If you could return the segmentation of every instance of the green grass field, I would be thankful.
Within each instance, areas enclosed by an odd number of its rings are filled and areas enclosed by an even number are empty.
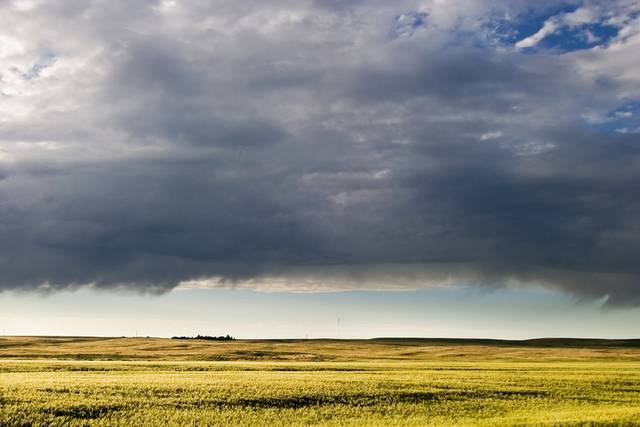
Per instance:
[[[614,425],[640,425],[640,344],[634,340],[613,342],[561,340],[506,342],[473,340],[275,341],[208,342],[155,339],[37,338],[0,338],[0,425],[310,425]]]

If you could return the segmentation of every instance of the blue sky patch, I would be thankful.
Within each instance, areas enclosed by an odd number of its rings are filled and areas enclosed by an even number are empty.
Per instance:
[[[513,45],[539,32],[549,20],[557,19],[556,30],[547,34],[533,46],[521,48],[523,52],[536,52],[542,50],[556,50],[562,52],[566,52],[591,48],[595,46],[605,44],[618,34],[618,28],[599,22],[586,23],[581,25],[572,26],[562,22],[563,16],[579,9],[580,5],[564,3],[545,9],[543,13],[530,9],[516,19],[502,19],[494,22],[494,35],[504,43]]]
[[[412,11],[396,16],[394,24],[394,33],[396,37],[400,37],[411,36],[418,28],[426,26],[428,13],[424,12]]]
[[[557,4],[552,7],[545,9],[542,13],[538,10],[532,9],[527,10],[520,16],[515,19],[500,19],[501,34],[503,35],[502,41],[510,44],[514,44],[519,41],[536,33],[541,29],[546,21],[551,17],[575,11],[577,8],[575,4],[563,4]]]
[[[611,133],[640,133],[640,101],[634,101],[623,105],[608,112],[605,119],[601,122],[591,125],[596,129],[602,132]]]
[[[618,34],[618,29],[614,27],[598,24],[591,24],[572,28],[568,27],[561,28],[556,32],[545,37],[541,42],[535,46],[539,49],[555,49],[566,52],[591,48],[595,46],[605,44],[612,38]]]

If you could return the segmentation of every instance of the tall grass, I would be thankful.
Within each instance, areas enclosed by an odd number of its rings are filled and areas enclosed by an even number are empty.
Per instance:
[[[574,342],[507,343],[503,342],[392,340],[370,341],[252,341],[210,342],[152,339],[42,338],[0,338],[0,426],[54,425],[100,426],[191,425],[418,425],[640,425],[640,351],[635,342],[589,342],[580,347]]]
[[[509,361],[468,363],[452,361],[430,362],[395,361],[375,362],[203,362],[3,361],[0,365],[0,425],[230,425],[447,425],[483,425],[607,423],[613,425],[640,424],[640,362],[517,362]]]

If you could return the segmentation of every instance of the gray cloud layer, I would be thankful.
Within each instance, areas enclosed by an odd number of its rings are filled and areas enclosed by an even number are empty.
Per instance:
[[[506,284],[543,284],[584,297],[606,297],[611,304],[640,304],[640,144],[638,133],[609,130],[607,113],[640,98],[640,59],[632,54],[640,43],[640,24],[632,2],[619,1],[605,19],[618,19],[619,35],[593,51],[524,53],[496,34],[494,21],[508,18],[515,21],[552,3],[399,1],[303,2],[175,2],[163,1],[0,2],[0,42],[2,104],[0,112],[0,289],[54,289],[84,285],[163,291],[185,283],[240,284],[244,286],[292,290],[415,287],[463,282],[491,286]],[[426,16],[424,25],[412,24],[413,16]]]

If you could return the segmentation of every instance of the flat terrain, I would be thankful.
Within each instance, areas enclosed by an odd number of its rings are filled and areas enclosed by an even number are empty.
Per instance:
[[[225,341],[189,340],[157,338],[45,337],[0,337],[0,359],[14,358],[27,359],[122,360],[163,360],[224,361],[243,360],[313,361],[414,360],[432,360],[436,359],[457,360],[586,360],[603,359],[640,361],[640,340],[565,339],[561,338],[518,341],[467,339],[438,339],[384,338],[369,340],[339,340],[323,339],[301,340],[247,340]]]
[[[186,340],[140,339],[0,337],[0,425],[290,425],[326,424],[331,425],[640,425],[640,341],[557,340],[507,341],[387,339],[375,340],[285,340],[220,342]]]

